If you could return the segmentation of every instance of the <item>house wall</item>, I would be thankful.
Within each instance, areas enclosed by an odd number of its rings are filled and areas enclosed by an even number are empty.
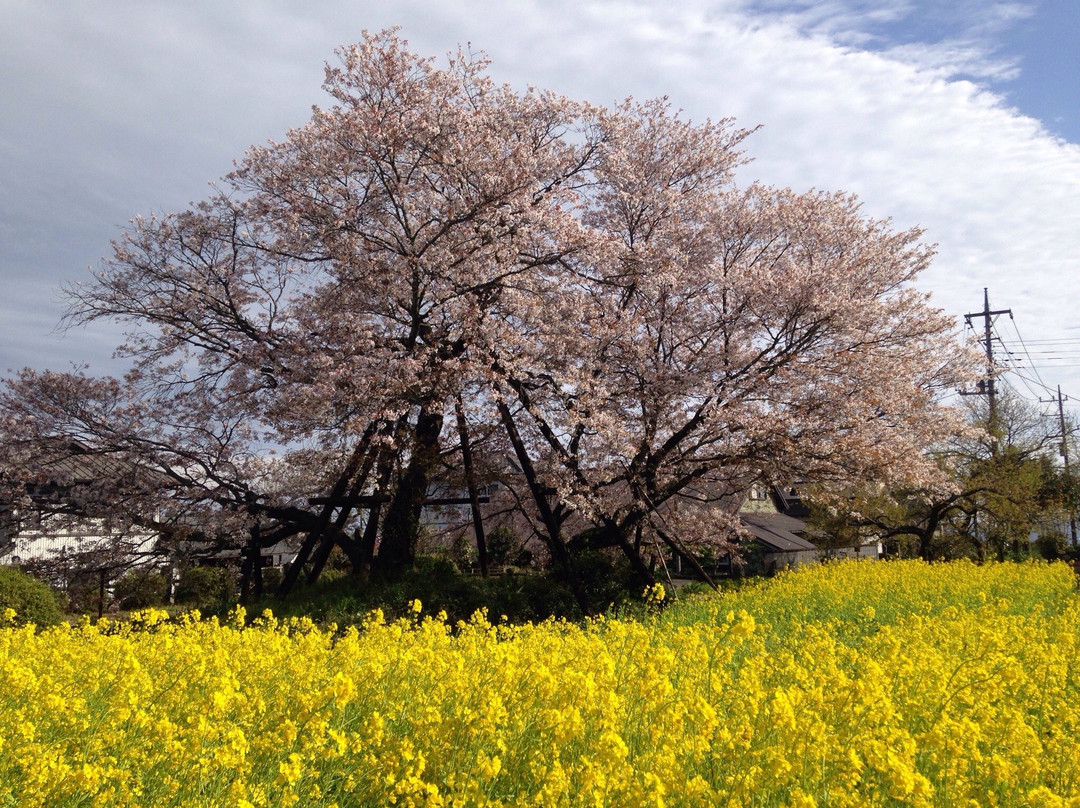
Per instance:
[[[778,509],[769,493],[768,489],[762,486],[752,486],[742,501],[739,510],[744,512],[763,513],[779,513]]]
[[[16,565],[39,561],[49,561],[61,556],[108,550],[112,550],[133,556],[152,551],[158,538],[151,534],[119,534],[111,531],[99,520],[81,520],[77,522],[56,518],[46,518],[21,525],[7,537],[7,544],[0,552],[0,564]]]
[[[816,550],[801,550],[788,552],[768,553],[761,556],[766,574],[786,569],[794,569],[803,565],[819,563],[820,557],[820,552]]]
[[[860,547],[853,547],[833,548],[822,550],[820,554],[822,558],[861,558],[878,559],[882,556],[883,550],[883,544],[879,541],[872,541],[864,544]]]

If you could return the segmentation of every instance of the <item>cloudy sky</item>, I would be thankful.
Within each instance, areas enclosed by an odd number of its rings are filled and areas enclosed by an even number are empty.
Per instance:
[[[277,138],[307,120],[312,104],[329,105],[320,88],[323,63],[364,31],[399,25],[416,52],[440,56],[466,42],[490,55],[494,77],[520,87],[538,86],[599,103],[666,95],[693,120],[734,116],[742,126],[763,125],[747,144],[751,162],[739,176],[798,189],[841,189],[858,193],[869,216],[892,218],[897,227],[922,226],[939,257],[919,283],[938,306],[957,316],[982,311],[985,286],[993,309],[1012,309],[995,321],[995,353],[1016,368],[1007,378],[1028,399],[1048,398],[1060,384],[1074,413],[1080,413],[1080,8],[1076,0],[534,0],[369,0],[290,2],[286,0],[101,0],[92,4],[51,0],[0,0],[0,376],[22,366],[63,369],[85,361],[94,372],[117,372],[110,355],[118,334],[106,325],[64,334],[56,329],[64,310],[59,287],[85,277],[134,215],[180,210],[209,193],[207,184],[227,172],[249,145]]]

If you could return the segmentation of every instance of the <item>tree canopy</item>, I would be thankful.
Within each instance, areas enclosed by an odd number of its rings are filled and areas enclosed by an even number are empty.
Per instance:
[[[383,31],[340,51],[323,84],[334,102],[280,142],[252,148],[209,198],[178,214],[135,220],[90,282],[69,288],[73,326],[103,319],[126,322],[131,370],[124,379],[24,370],[8,381],[0,402],[0,445],[10,497],[45,473],[59,436],[147,471],[82,489],[84,511],[255,545],[302,534],[301,561],[318,567],[336,544],[359,570],[408,567],[415,555],[422,510],[437,480],[476,501],[477,480],[500,469],[524,519],[574,587],[569,541],[583,533],[622,552],[645,583],[657,555],[726,545],[732,514],[716,503],[755,480],[797,476],[840,487],[856,480],[929,485],[941,472],[922,450],[956,430],[959,419],[938,398],[968,371],[950,320],[911,285],[933,256],[918,232],[866,217],[852,195],[735,184],[747,131],[726,120],[691,123],[663,99],[604,107],[493,83],[485,58],[459,51],[442,65],[413,53],[395,31]]]
[[[980,560],[1027,556],[1031,551],[1031,537],[1039,537],[1039,551],[1052,558],[1065,552],[1065,526],[1075,509],[1075,483],[1070,474],[1052,460],[1064,440],[1057,423],[1006,385],[1000,385],[993,408],[987,396],[969,399],[964,407],[969,427],[927,453],[940,467],[944,478],[931,485],[858,485],[847,491],[845,497],[817,507],[812,521],[815,527],[844,545],[870,537],[884,540],[892,553],[917,556],[927,560],[972,556]]]

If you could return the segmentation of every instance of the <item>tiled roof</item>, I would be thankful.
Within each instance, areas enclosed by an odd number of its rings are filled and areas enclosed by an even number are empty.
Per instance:
[[[757,540],[779,552],[793,552],[817,549],[815,545],[795,533],[804,531],[806,527],[803,521],[781,514],[750,512],[740,513],[740,519]]]
[[[64,454],[59,454],[55,459],[46,461],[47,468],[58,478],[69,481],[74,484],[86,484],[130,475],[132,469],[131,465],[110,454],[94,453],[73,444]]]

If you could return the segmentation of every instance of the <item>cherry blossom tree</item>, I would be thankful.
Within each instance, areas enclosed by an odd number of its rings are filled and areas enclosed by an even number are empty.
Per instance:
[[[732,534],[734,514],[718,504],[756,480],[806,478],[837,487],[854,480],[936,480],[941,476],[922,449],[960,428],[956,414],[936,403],[936,394],[954,388],[969,370],[969,359],[950,337],[954,324],[910,286],[933,252],[918,242],[919,231],[896,232],[862,215],[855,199],[845,195],[733,186],[730,178],[744,133],[726,123],[692,126],[673,115],[662,101],[602,114],[603,148],[594,173],[597,181],[582,193],[582,220],[596,236],[591,249],[568,257],[560,280],[534,292],[541,310],[556,317],[527,325],[540,339],[500,336],[495,346],[495,392],[519,408],[519,432],[531,434],[527,449],[548,462],[548,487],[558,489],[571,510],[586,514],[608,543],[620,547],[645,581],[650,578],[645,556],[661,544],[695,564],[693,548],[710,544],[719,549]],[[517,324],[528,303],[515,301],[506,319]]]
[[[67,436],[160,473],[156,495],[199,511],[220,535],[305,536],[285,590],[305,564],[316,575],[334,545],[342,547],[358,571],[403,568],[413,562],[422,513],[436,475],[450,476],[476,505],[476,466],[493,466],[492,435],[514,457],[517,474],[504,478],[587,612],[591,607],[576,580],[570,545],[576,539],[618,548],[645,584],[658,557],[675,551],[693,565],[702,545],[724,548],[734,523],[722,500],[751,481],[798,474],[841,487],[856,479],[926,481],[937,472],[921,450],[955,429],[956,419],[936,398],[967,371],[949,320],[911,286],[931,258],[919,235],[865,217],[851,196],[733,184],[748,132],[728,120],[692,125],[662,100],[601,108],[532,89],[522,92],[492,82],[484,58],[460,51],[443,67],[412,53],[393,30],[341,50],[323,85],[335,103],[281,141],[252,149],[209,199],[180,214],[136,221],[91,282],[70,289],[72,325],[103,319],[126,321],[132,370],[123,381],[26,371],[8,383],[1,429],[12,469],[28,459],[35,441]],[[103,489],[94,506],[107,510],[133,498]]]

